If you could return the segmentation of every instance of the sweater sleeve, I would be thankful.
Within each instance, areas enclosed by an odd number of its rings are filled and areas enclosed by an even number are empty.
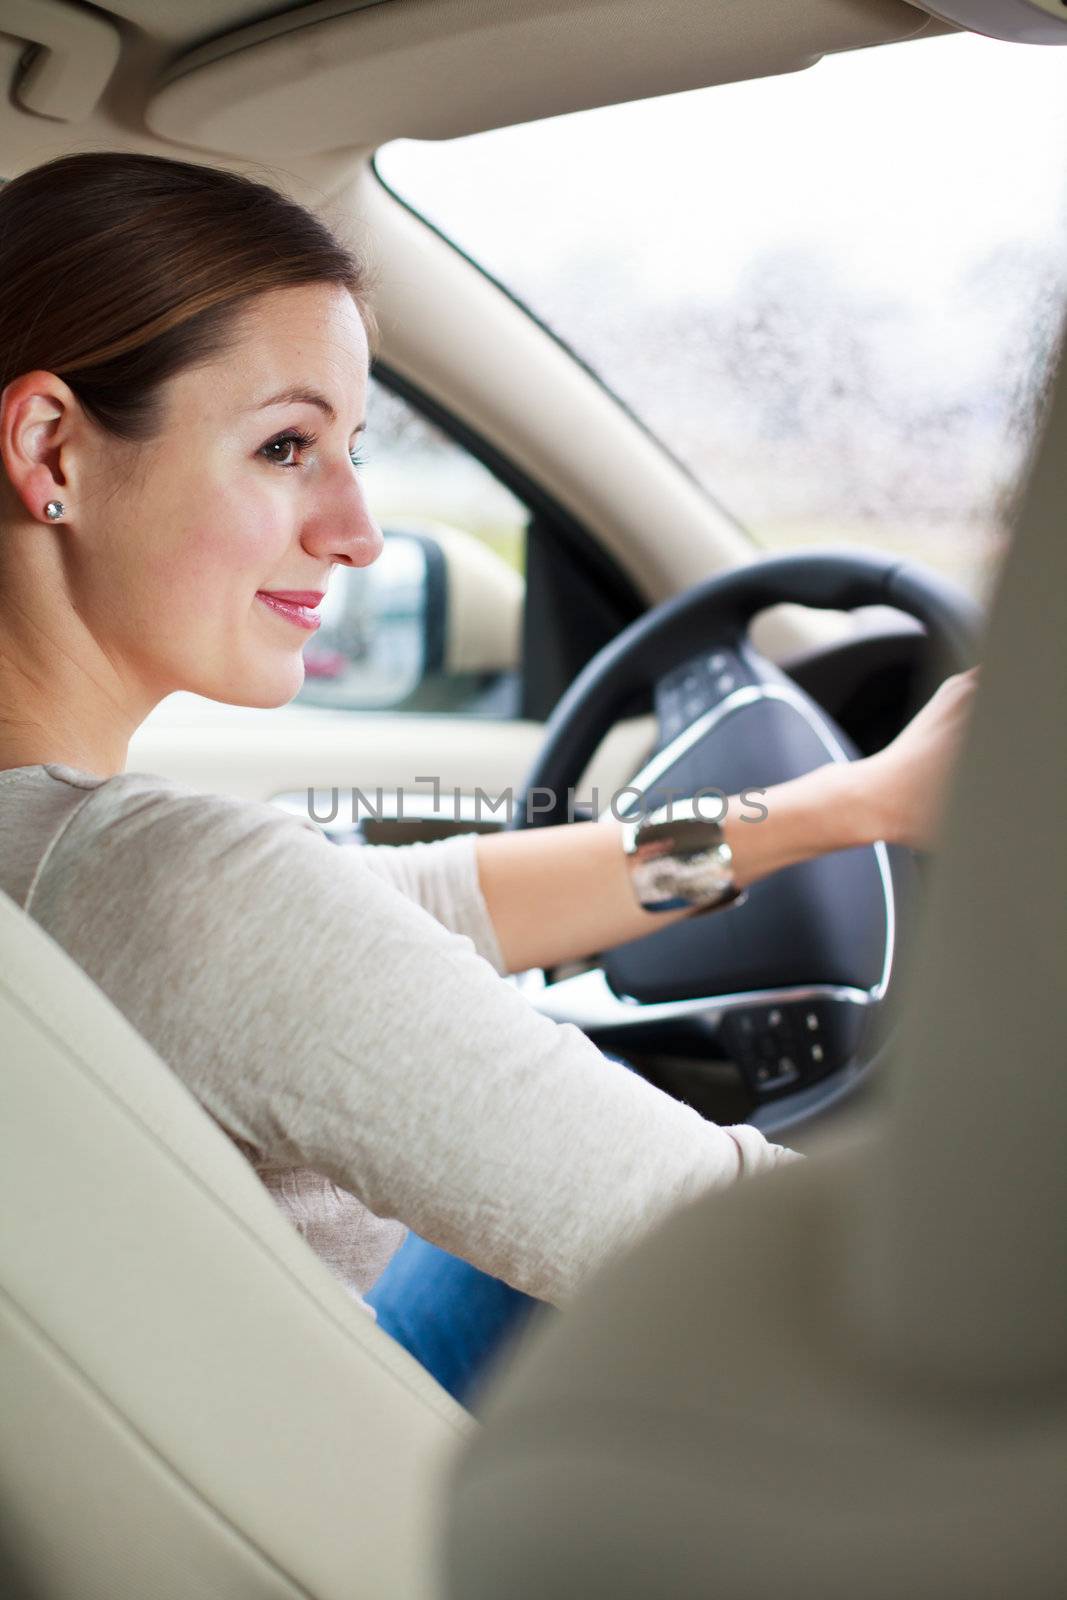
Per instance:
[[[318,1170],[383,1217],[395,1217],[436,1243],[539,1298],[562,1303],[600,1261],[632,1241],[666,1212],[700,1193],[795,1158],[751,1128],[718,1128],[638,1077],[609,1063],[577,1027],[547,1019],[501,977],[467,934],[452,931],[363,860],[363,850],[331,845],[316,828],[267,805],[206,796],[123,774],[89,797],[57,843],[35,887],[34,914],[127,1016],[222,1126],[273,1160]]]
[[[360,864],[428,911],[443,927],[469,938],[478,954],[488,961],[499,975],[506,975],[507,968],[479,882],[476,854],[477,835],[473,832],[428,843],[417,842],[395,846],[360,846]]]

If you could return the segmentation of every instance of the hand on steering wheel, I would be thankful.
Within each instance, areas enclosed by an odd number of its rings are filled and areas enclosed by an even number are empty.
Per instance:
[[[877,793],[884,838],[919,849],[929,849],[936,839],[948,781],[971,708],[979,670],[975,667],[944,679],[932,697],[891,743],[866,761]]]

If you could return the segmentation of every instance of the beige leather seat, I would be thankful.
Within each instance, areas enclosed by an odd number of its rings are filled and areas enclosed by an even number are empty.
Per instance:
[[[897,1053],[891,1114],[861,1145],[696,1204],[611,1268],[533,1342],[479,1412],[485,1426],[468,1447],[454,1487],[448,1565],[453,1600],[543,1600],[547,1597],[749,1600],[1004,1600],[1057,1600],[1067,1593],[1067,865],[1064,822],[1067,773],[1067,375],[1064,371],[992,618],[978,706],[958,776]]]
[[[436,1593],[436,1520],[442,1471],[470,1425],[466,1415],[347,1295],[284,1219],[235,1148],[111,1004],[28,916],[0,895],[0,1594],[13,1600],[276,1600],[427,1600]]]

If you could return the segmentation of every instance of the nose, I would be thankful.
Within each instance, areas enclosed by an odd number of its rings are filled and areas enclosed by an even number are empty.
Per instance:
[[[309,508],[301,532],[301,544],[318,561],[329,561],[354,567],[368,566],[380,557],[384,544],[383,533],[369,511],[362,485],[349,467],[323,481],[315,505]]]

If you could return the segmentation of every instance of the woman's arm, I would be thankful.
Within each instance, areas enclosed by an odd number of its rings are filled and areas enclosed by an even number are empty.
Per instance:
[[[40,873],[33,903],[37,920],[105,992],[226,1131],[265,1163],[320,1172],[383,1219],[398,1218],[426,1238],[539,1299],[562,1304],[601,1262],[633,1242],[670,1210],[706,1192],[796,1159],[752,1127],[719,1128],[633,1073],[611,1066],[578,1027],[541,1015],[470,946],[392,885],[366,869],[362,849],[337,849],[316,829],[270,805],[202,794],[150,775],[122,775],[93,794],[58,838]],[[352,1254],[378,1249],[355,1239]]]
[[[733,854],[735,879],[742,888],[778,870],[832,851],[868,844],[880,839],[925,847],[932,839],[939,819],[945,785],[975,685],[975,672],[950,677],[893,743],[877,755],[849,764],[831,764],[763,792],[759,800],[767,815],[756,821],[737,798],[731,799],[721,826]],[[622,845],[622,823],[611,817],[594,822],[479,836],[477,844],[478,877],[508,972],[580,958],[671,924],[688,912],[648,913],[636,904]]]

